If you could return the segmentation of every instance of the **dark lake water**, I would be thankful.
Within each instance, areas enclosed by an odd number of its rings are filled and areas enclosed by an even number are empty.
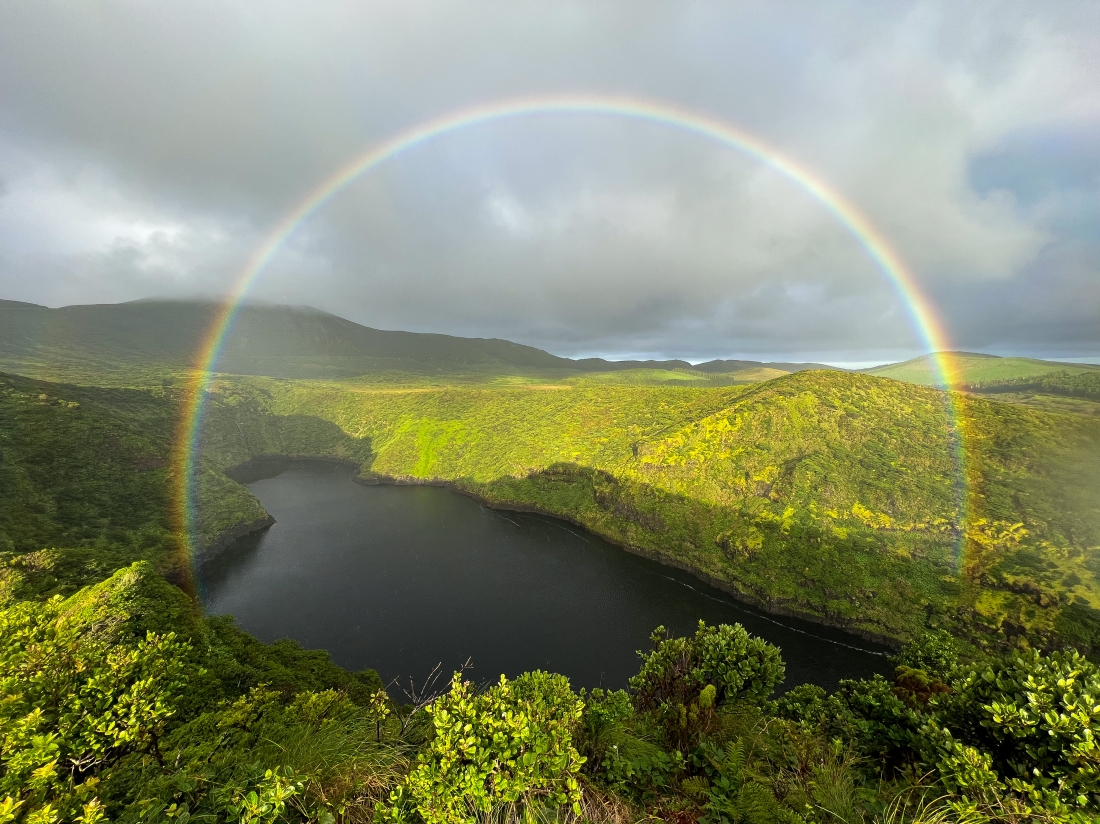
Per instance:
[[[637,668],[637,650],[649,647],[648,634],[661,623],[681,635],[693,632],[698,621],[741,624],[780,647],[787,666],[787,688],[806,681],[832,688],[840,678],[861,677],[888,670],[882,650],[856,637],[806,622],[760,614],[683,572],[631,554],[568,523],[542,516],[496,511],[447,489],[409,486],[365,486],[354,482],[351,468],[318,462],[271,462],[246,484],[278,522],[266,531],[243,538],[205,566],[200,575],[208,612],[234,615],[240,626],[266,642],[291,637],[306,647],[327,650],[337,664],[352,670],[374,667],[387,682],[396,677],[422,679],[440,662],[447,673],[472,658],[472,679],[482,681],[539,668],[567,674],[575,687],[623,687]]]

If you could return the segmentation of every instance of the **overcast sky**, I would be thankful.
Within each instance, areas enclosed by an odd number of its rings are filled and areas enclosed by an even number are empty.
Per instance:
[[[0,3],[0,297],[56,305],[226,293],[263,236],[322,179],[376,142],[440,113],[501,99],[551,93],[629,95],[667,102],[735,124],[803,163],[862,209],[912,268],[958,348],[1006,354],[1100,357],[1100,2],[858,3],[437,2],[47,2]],[[777,172],[699,137],[656,125],[593,115],[556,115],[476,126],[423,145],[360,179],[296,232],[253,288],[256,298],[316,306],[374,327],[508,338],[566,354],[886,360],[921,350],[899,297],[831,214]]]

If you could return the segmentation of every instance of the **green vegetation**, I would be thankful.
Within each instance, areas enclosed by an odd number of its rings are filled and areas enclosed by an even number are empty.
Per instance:
[[[1004,392],[998,391],[995,395],[997,402],[1011,403],[1029,407],[1043,412],[1091,417],[1100,417],[1100,401],[1086,399],[1058,394],[1050,394],[1031,392]]]
[[[450,483],[499,506],[534,509],[566,517],[624,545],[701,573],[725,588],[776,611],[792,611],[885,639],[903,641],[929,629],[948,627],[975,646],[1100,649],[1100,511],[1100,423],[972,398],[963,398],[969,525],[960,535],[957,465],[939,391],[850,373],[806,371],[747,387],[638,386],[588,382],[439,386],[409,378],[403,383],[319,382],[224,376],[211,389],[199,467],[199,544],[209,546],[246,524],[263,524],[263,508],[223,471],[261,455],[324,456],[355,461],[365,476]],[[180,379],[143,390],[65,386],[9,376],[0,381],[0,448],[4,449],[1,524],[3,590],[16,597],[65,593],[138,559],[149,560],[173,580],[187,580],[172,511],[171,431],[178,413]]]
[[[266,648],[224,621],[204,621],[187,595],[158,576],[146,562],[140,562],[65,600],[19,601],[0,612],[0,773],[0,822],[106,821],[129,809],[130,819],[178,820],[180,806],[167,813],[163,803],[148,815],[159,796],[181,797],[192,791],[203,794],[220,814],[250,802],[248,787],[279,791],[279,774],[254,765],[247,755],[249,723],[261,720],[256,701],[275,702],[306,695],[350,705],[356,700],[367,706],[382,684],[372,671],[352,675],[334,667],[323,653],[308,653],[288,642]],[[236,745],[219,759],[212,756],[232,741]],[[280,731],[290,733],[295,726],[284,724]],[[222,724],[203,727],[215,717]],[[286,764],[285,752],[274,758]],[[244,695],[254,703],[245,709]]]
[[[164,574],[180,581],[190,563],[180,555],[181,539],[173,512],[172,440],[178,416],[178,400],[166,395],[161,386],[152,391],[71,386],[0,374],[0,599],[69,593],[139,559],[153,561]],[[251,494],[206,464],[201,466],[200,486],[211,502],[208,514],[211,531],[266,516]]]
[[[1100,369],[1072,372],[1065,369],[1038,375],[992,380],[983,380],[964,386],[965,391],[994,397],[999,401],[1019,404],[1050,412],[1094,416],[1100,416]]]
[[[383,821],[441,824],[481,821],[588,821],[608,824],[647,820],[725,822],[1086,822],[1100,812],[1100,764],[1094,736],[1100,714],[1100,669],[1074,653],[998,655],[961,664],[948,636],[925,636],[898,656],[895,680],[848,681],[831,695],[807,685],[770,700],[784,673],[780,652],[737,626],[701,626],[692,638],[672,638],[659,627],[629,691],[573,691],[564,676],[534,672],[479,688],[456,673],[448,690],[392,700],[373,672],[345,674],[319,655],[285,643],[266,648],[221,621],[203,620],[187,597],[142,561],[70,597],[12,603],[0,613],[0,822]]]
[[[363,474],[417,481],[448,482],[500,506],[535,509],[568,518],[620,543],[697,571],[727,588],[772,609],[794,611],[881,637],[904,640],[930,628],[949,627],[979,646],[1021,644],[1057,647],[1072,623],[1075,646],[1100,649],[1089,628],[1100,601],[1100,581],[1093,569],[1100,541],[1100,427],[1094,422],[963,396],[969,524],[964,534],[958,533],[957,467],[941,392],[843,372],[803,372],[749,387],[695,388],[575,384],[536,388],[388,388],[365,385],[252,380],[228,383],[263,415],[321,417],[371,449]],[[212,462],[227,466],[245,458],[233,430],[209,442]],[[250,442],[262,444],[261,416],[238,418]],[[272,445],[258,451],[289,451]]]
[[[976,353],[950,352],[937,356],[949,360],[951,373],[961,386],[980,385],[993,382],[1038,378],[1054,372],[1062,372],[1073,375],[1100,375],[1100,365],[1080,364],[1070,364],[1026,358],[1000,357]],[[923,356],[908,361],[880,366],[865,370],[866,374],[930,386],[937,382],[931,356]]]
[[[1040,375],[996,380],[987,380],[968,385],[967,389],[978,392],[991,393],[1028,391],[1100,400],[1100,368],[1092,371],[1074,372],[1063,370]]]
[[[178,514],[175,435],[187,380],[185,352],[210,307],[172,313],[142,306],[123,332],[86,306],[28,347],[25,338],[57,310],[0,305],[3,313],[28,313],[22,327],[0,326],[0,358],[39,377],[0,377],[0,824],[66,821],[511,821],[840,822],[1087,821],[1100,814],[1100,758],[1095,742],[1100,693],[1100,420],[997,401],[1025,395],[1092,405],[1097,369],[1049,368],[974,357],[957,431],[945,418],[943,393],[916,383],[837,371],[805,370],[750,384],[743,365],[633,364],[629,370],[540,364],[545,353],[486,340],[443,356],[451,341],[344,328],[320,313],[301,313],[295,346],[317,334],[314,350],[283,359],[269,328],[234,354],[252,375],[221,375],[210,389],[198,463],[200,550],[266,518],[262,506],[225,472],[262,456],[312,456],[352,460],[365,478],[447,483],[496,505],[558,514],[633,549],[692,570],[744,598],[902,644],[894,677],[844,683],[833,695],[802,685],[773,700],[784,673],[780,651],[734,627],[702,627],[689,638],[671,638],[659,627],[628,691],[574,691],[562,676],[537,672],[479,687],[456,675],[447,691],[393,700],[373,672],[349,673],[289,641],[264,646],[223,619],[205,619],[185,591],[191,576]],[[148,349],[157,317],[169,326],[160,352]],[[961,498],[955,453],[962,446],[967,494]]]

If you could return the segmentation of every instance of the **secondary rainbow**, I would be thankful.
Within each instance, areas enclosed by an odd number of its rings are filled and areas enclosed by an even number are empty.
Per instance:
[[[736,150],[781,173],[824,206],[863,249],[894,288],[908,312],[913,329],[932,357],[935,381],[944,389],[957,384],[950,359],[943,354],[950,349],[947,337],[931,305],[899,254],[863,213],[843,195],[810,170],[753,135],[720,120],[665,103],[630,97],[574,95],[559,95],[506,100],[458,110],[414,126],[367,150],[322,182],[285,215],[253,253],[213,321],[196,358],[196,368],[187,391],[177,441],[176,477],[179,525],[186,542],[185,551],[193,558],[196,531],[197,457],[205,407],[205,394],[236,314],[249,289],[297,227],[359,177],[391,159],[435,139],[471,126],[520,117],[570,114],[619,117],[662,125],[687,132]],[[946,416],[954,438],[959,506],[959,523],[965,523],[966,479],[958,412],[952,392],[945,395]]]

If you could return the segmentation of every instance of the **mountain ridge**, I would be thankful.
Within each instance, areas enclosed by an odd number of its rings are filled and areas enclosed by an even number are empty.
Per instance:
[[[219,360],[219,372],[293,378],[348,377],[387,370],[432,372],[473,371],[512,373],[534,370],[584,374],[639,369],[686,370],[714,374],[762,368],[789,372],[807,369],[835,369],[821,364],[775,364],[752,361],[717,360],[694,365],[684,360],[608,360],[601,358],[572,359],[499,338],[474,338],[440,334],[374,329],[313,307],[248,302],[239,308]],[[51,308],[11,301],[0,302],[0,363],[15,372],[32,363],[96,362],[158,364],[179,368],[191,366],[222,305],[212,301],[145,299],[117,304],[86,304]]]
[[[240,306],[218,359],[217,372],[270,377],[345,379],[390,372],[426,375],[542,375],[547,377],[594,376],[643,370],[679,381],[685,373],[693,373],[695,381],[749,383],[807,370],[851,371],[923,385],[936,385],[932,354],[861,370],[848,370],[820,363],[717,359],[695,364],[683,359],[651,360],[562,357],[532,346],[501,339],[376,329],[313,307],[251,301]],[[68,379],[81,371],[152,369],[171,372],[192,367],[223,304],[211,300],[149,298],[121,303],[79,304],[52,308],[22,301],[0,300],[0,369],[52,379]],[[1073,375],[1100,374],[1100,365],[1065,363],[971,352],[936,353],[936,357],[949,359],[958,388],[982,391],[989,383],[1034,378],[1058,371]],[[653,375],[638,380],[658,379]]]

